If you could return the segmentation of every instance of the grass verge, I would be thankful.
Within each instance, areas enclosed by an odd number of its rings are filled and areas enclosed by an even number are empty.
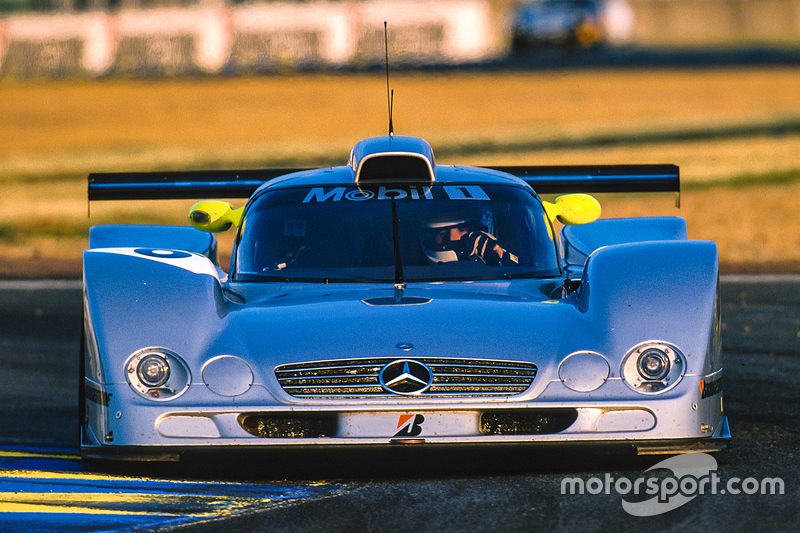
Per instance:
[[[514,73],[400,73],[392,80],[396,90],[395,123],[397,133],[423,136],[433,143],[439,162],[477,165],[675,163],[682,168],[683,208],[676,210],[671,195],[602,197],[604,216],[676,215],[686,217],[691,238],[715,240],[725,265],[800,265],[800,223],[795,213],[800,184],[800,90],[800,68],[746,69],[601,71]],[[184,223],[190,202],[112,202],[87,205],[85,174],[95,171],[126,171],[343,165],[353,143],[362,137],[385,134],[385,79],[377,74],[306,74],[286,76],[157,80],[121,80],[3,83],[0,104],[0,250],[2,276],[19,277],[61,269],[77,277],[90,225],[110,223]]]

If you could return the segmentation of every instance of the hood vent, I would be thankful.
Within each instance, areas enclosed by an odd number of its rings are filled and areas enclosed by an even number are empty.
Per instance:
[[[363,303],[370,306],[398,306],[421,305],[432,302],[431,298],[408,296],[404,296],[399,298],[393,297],[375,297],[362,300]]]

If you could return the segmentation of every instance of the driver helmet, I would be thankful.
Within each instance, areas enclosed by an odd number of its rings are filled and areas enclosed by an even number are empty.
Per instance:
[[[464,244],[459,240],[451,240],[452,230],[458,228],[468,233],[475,232],[485,232],[494,236],[494,224],[491,212],[482,210],[476,206],[465,206],[449,213],[435,215],[426,222],[421,229],[420,238],[422,249],[431,265],[446,262],[458,261]]]

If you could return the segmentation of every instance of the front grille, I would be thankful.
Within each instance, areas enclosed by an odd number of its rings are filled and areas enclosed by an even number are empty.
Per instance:
[[[401,358],[370,358],[362,359],[336,360],[282,365],[275,368],[276,377],[283,388],[290,395],[301,398],[327,399],[334,398],[398,398],[403,396],[386,391],[380,384],[379,377],[381,368]],[[535,378],[537,367],[534,363],[475,359],[427,358],[412,358],[431,368],[433,378],[431,386],[422,393],[408,397],[414,398],[427,397],[503,396],[519,394],[527,389]]]

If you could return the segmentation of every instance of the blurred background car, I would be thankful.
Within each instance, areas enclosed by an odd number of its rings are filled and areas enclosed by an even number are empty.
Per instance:
[[[553,45],[566,45],[574,47],[591,47],[601,44],[606,39],[601,18],[604,3],[596,0],[532,0],[520,4],[514,11],[512,25],[513,37],[512,46],[514,50],[525,50],[537,47]]]

